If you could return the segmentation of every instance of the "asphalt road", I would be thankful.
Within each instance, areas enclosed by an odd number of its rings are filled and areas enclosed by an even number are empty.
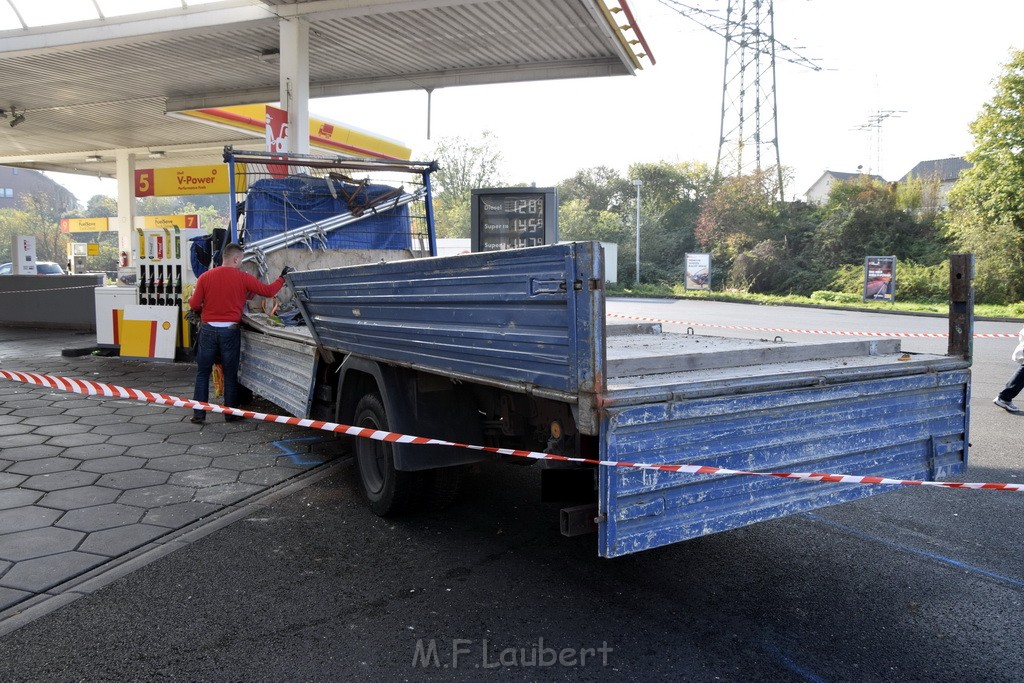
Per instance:
[[[478,468],[456,508],[392,521],[374,518],[359,498],[353,468],[342,463],[329,476],[0,639],[0,679],[13,681],[196,680],[234,681],[441,680],[517,680],[1016,681],[1024,665],[1024,569],[1022,565],[1024,493],[910,488],[810,514],[769,522],[615,560],[597,559],[594,537],[566,539],[558,534],[557,506],[539,505],[539,478],[533,469],[491,462]],[[837,330],[945,332],[944,319],[694,302],[612,301],[608,311],[714,324]],[[1024,482],[1019,419],[992,406],[991,398],[1013,370],[1009,357],[1013,339],[976,341],[968,480]],[[945,340],[909,339],[903,348],[913,351],[942,352]],[[977,323],[978,332],[1017,332],[1014,323]],[[774,331],[746,331],[743,336],[776,336]]]

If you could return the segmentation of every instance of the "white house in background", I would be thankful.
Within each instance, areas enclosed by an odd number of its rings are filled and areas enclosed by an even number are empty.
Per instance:
[[[915,178],[922,179],[925,183],[939,181],[933,196],[926,191],[925,195],[922,199],[922,209],[938,210],[948,207],[947,195],[964,170],[969,169],[973,165],[962,157],[953,157],[944,159],[921,161],[898,181],[902,183]]]
[[[806,203],[822,205],[828,198],[832,185],[838,181],[847,181],[856,179],[862,175],[867,175],[857,172],[851,173],[826,170],[822,175],[805,193]],[[870,179],[882,182],[886,182],[881,176],[875,175],[869,175]]]

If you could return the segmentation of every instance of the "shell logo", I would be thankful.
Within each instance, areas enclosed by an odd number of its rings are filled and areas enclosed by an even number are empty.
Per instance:
[[[171,326],[170,322],[165,320],[162,324],[162,329],[166,331],[170,330]]]

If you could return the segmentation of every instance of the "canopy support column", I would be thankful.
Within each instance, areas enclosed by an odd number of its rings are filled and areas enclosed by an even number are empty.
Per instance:
[[[288,153],[308,154],[310,150],[308,133],[309,125],[309,21],[303,18],[281,18],[279,27],[280,73],[280,107],[288,112],[289,135],[287,137],[287,149]]]
[[[135,213],[134,179],[135,171],[135,155],[124,148],[115,151],[117,190],[117,215],[116,224],[118,236],[118,246],[119,252],[124,252],[129,255],[132,253],[131,246],[131,234],[133,229]]]

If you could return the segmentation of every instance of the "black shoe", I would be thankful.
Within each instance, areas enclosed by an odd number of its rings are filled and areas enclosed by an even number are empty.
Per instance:
[[[205,424],[205,414],[201,415],[194,415],[190,418],[190,422],[194,424]]]
[[[244,420],[246,417],[237,415],[230,414],[225,414],[225,422],[234,422]]]

